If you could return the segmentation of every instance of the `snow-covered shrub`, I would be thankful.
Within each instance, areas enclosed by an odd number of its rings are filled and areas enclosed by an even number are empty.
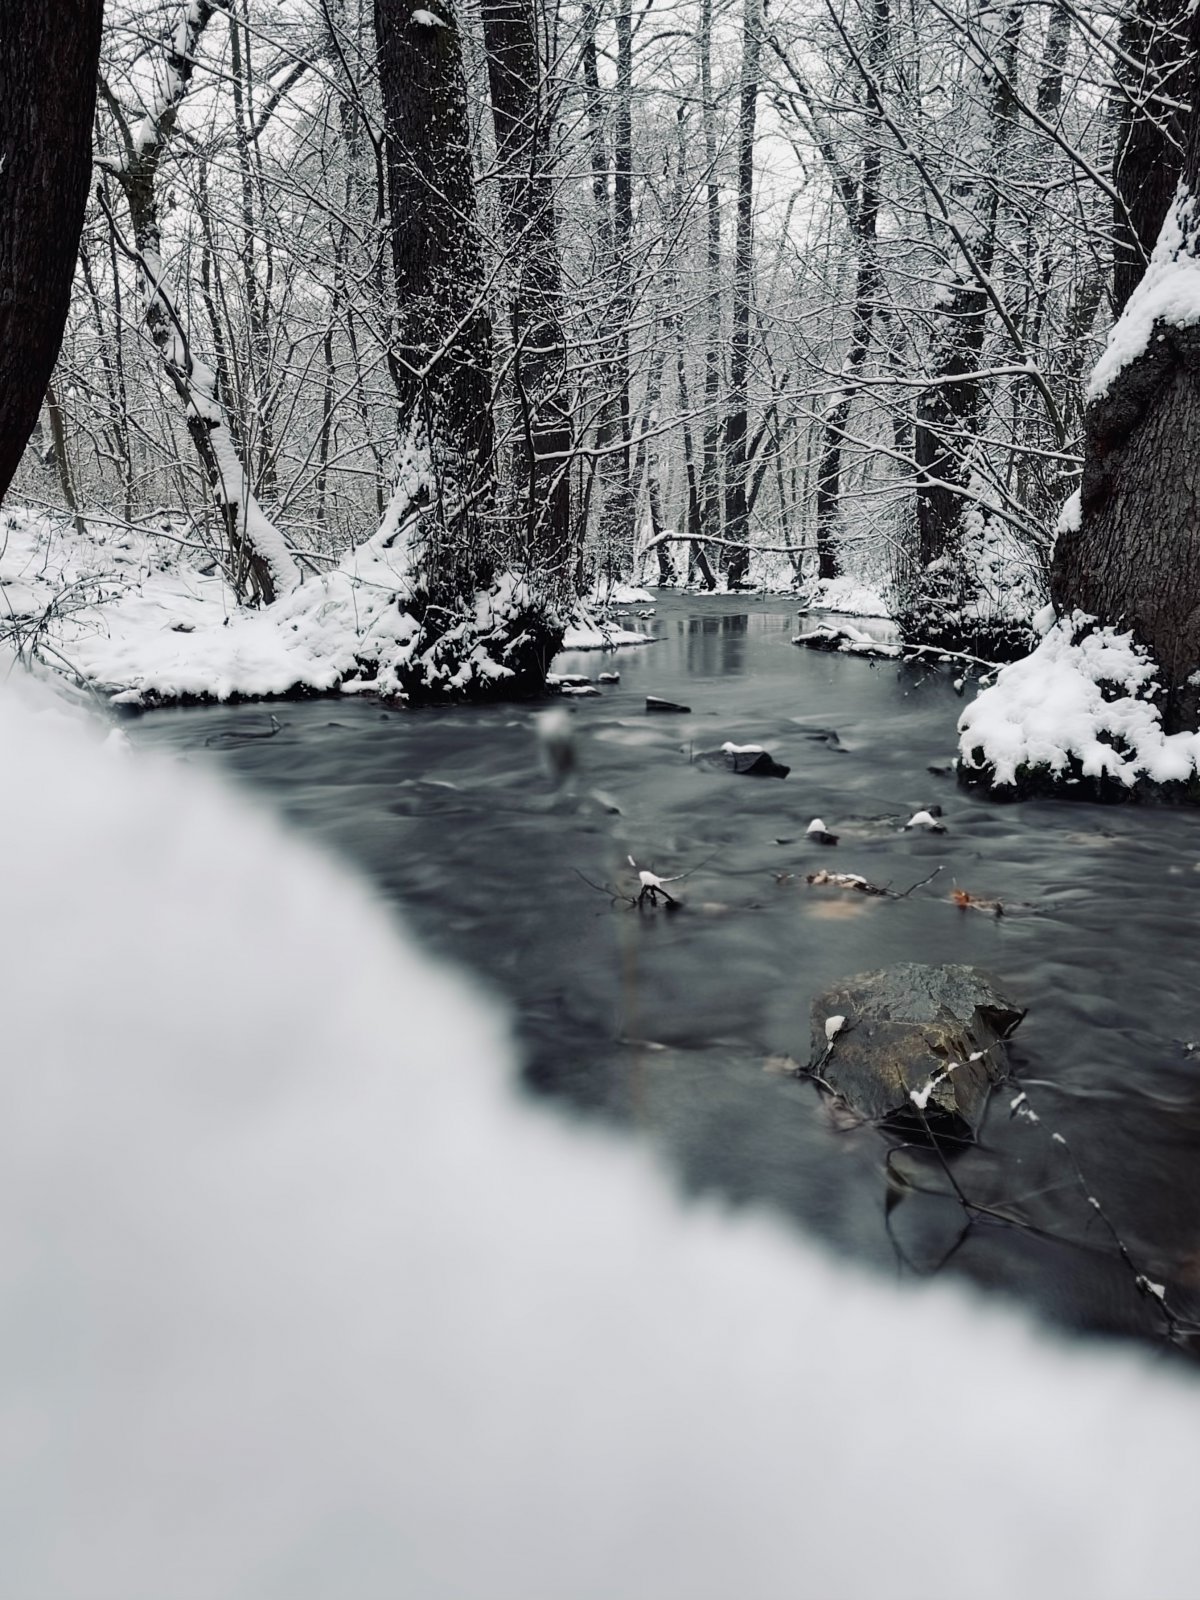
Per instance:
[[[9,523],[0,556],[0,584],[8,620],[0,619],[0,637],[127,704],[158,705],[183,700],[292,696],[344,690],[423,700],[507,697],[538,690],[562,636],[562,622],[521,576],[503,571],[477,592],[438,605],[411,570],[408,554],[378,537],[348,552],[328,572],[314,573],[268,608],[238,608],[221,573],[174,528],[161,533],[122,530],[86,540],[47,518],[21,517]]]
[[[959,719],[960,777],[1003,797],[1063,791],[1087,798],[1120,799],[1151,791],[1184,798],[1200,792],[1200,735],[1187,732],[1164,734],[1158,702],[1158,668],[1129,632],[1099,626],[1095,619],[1079,611],[1056,621],[1047,610],[1048,630],[1032,654],[1001,669],[993,686],[982,691]]]
[[[1020,537],[1003,519],[987,514],[979,504],[969,504],[962,515],[960,544],[923,568],[912,554],[902,553],[895,566],[896,618],[906,642],[964,651],[988,660],[1012,660],[1027,653],[1037,641],[1032,618],[1046,603],[1048,592],[1044,552]]]

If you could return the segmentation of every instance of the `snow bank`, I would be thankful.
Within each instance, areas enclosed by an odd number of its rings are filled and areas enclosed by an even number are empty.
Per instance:
[[[1077,612],[1054,623],[1032,654],[1001,669],[993,686],[981,692],[959,721],[961,763],[966,777],[976,774],[990,785],[1018,787],[1037,772],[1056,778],[1112,780],[1130,789],[1142,779],[1158,784],[1191,781],[1200,766],[1200,735],[1189,733],[1164,734],[1154,696],[1158,668],[1127,632],[1097,626],[1094,618]]]
[[[591,603],[602,606],[619,605],[653,604],[655,597],[648,589],[628,584],[616,579],[607,579],[601,575],[597,578],[590,595]]]
[[[1161,230],[1146,271],[1112,329],[1105,348],[1092,373],[1085,395],[1089,404],[1105,397],[1118,374],[1147,350],[1156,323],[1185,329],[1200,322],[1200,264],[1193,251],[1197,227],[1196,202],[1181,183]]]
[[[819,580],[801,590],[801,603],[810,609],[834,612],[844,615],[891,618],[891,608],[878,588],[851,576],[840,576],[835,578]]]
[[[606,650],[626,646],[652,643],[654,635],[623,627],[619,618],[605,613],[602,608],[598,614],[588,602],[580,602],[568,619],[562,638],[562,650]],[[631,595],[637,591],[623,590]]]
[[[104,749],[98,733],[31,710],[0,695],[0,834],[7,842],[0,964],[5,986],[0,1178],[0,1529],[7,1593],[65,1600],[463,1600],[718,1600],[805,1596],[1116,1597],[1194,1593],[1200,1385],[1127,1351],[1050,1341],[1013,1316],[943,1289],[908,1293],[841,1268],[766,1217],[682,1205],[637,1151],[517,1100],[504,1025],[480,999],[421,955],[362,886],[198,772]]]
[[[524,582],[508,573],[476,598],[475,613],[433,623],[408,575],[408,553],[377,538],[352,550],[326,574],[311,576],[267,609],[238,608],[209,555],[169,528],[164,535],[118,529],[86,541],[50,518],[8,515],[0,539],[0,582],[5,606],[0,622],[39,639],[42,658],[124,703],[144,705],[178,700],[276,696],[334,690],[434,697],[486,693],[547,663],[558,632],[535,614]]]

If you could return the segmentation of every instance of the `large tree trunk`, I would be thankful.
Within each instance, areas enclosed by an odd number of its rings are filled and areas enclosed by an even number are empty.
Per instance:
[[[1116,58],[1116,83],[1113,94],[1117,125],[1114,155],[1114,182],[1118,197],[1114,204],[1114,309],[1119,315],[1141,278],[1172,201],[1182,164],[1185,129],[1181,104],[1186,102],[1188,75],[1186,42],[1187,0],[1133,0],[1119,30],[1120,55]]]
[[[543,104],[543,77],[533,0],[484,0],[481,8],[499,170],[503,220],[513,283],[514,380],[526,447],[520,454],[520,488],[525,503],[526,541],[530,554],[569,572],[572,545],[570,474],[572,435],[567,379],[566,346],[561,317],[561,287],[547,110]]]
[[[1163,692],[1163,720],[1167,731],[1200,726],[1200,424],[1200,326],[1186,324],[1200,312],[1200,221],[1194,213],[1200,192],[1200,127],[1195,98],[1200,88],[1200,10],[1188,20],[1192,109],[1188,120],[1182,181],[1143,283],[1135,292],[1094,375],[1085,420],[1085,461],[1078,528],[1061,533],[1052,568],[1052,594],[1059,611],[1083,610],[1107,624],[1132,627],[1159,664]],[[1160,317],[1149,326],[1145,307],[1161,295],[1173,306],[1171,322]]]
[[[0,8],[0,497],[6,491],[26,444],[33,431],[62,340],[91,171],[91,143],[103,0],[4,0]]]
[[[472,503],[486,497],[493,471],[492,331],[485,291],[485,273],[476,218],[469,114],[458,19],[448,0],[433,0],[429,9],[412,7],[410,0],[374,0],[380,82],[387,130],[387,163],[393,264],[397,299],[402,398],[406,432],[400,469],[406,497],[437,500],[437,524],[463,535]],[[393,518],[405,510],[393,500]],[[470,554],[464,547],[461,559],[470,566]]]
[[[739,154],[732,334],[730,352],[730,384],[725,433],[726,492],[725,497],[725,532],[732,543],[727,568],[727,583],[733,589],[746,582],[749,566],[749,517],[747,499],[747,439],[753,269],[753,200],[754,148],[761,40],[760,0],[745,0],[744,30],[739,119]]]

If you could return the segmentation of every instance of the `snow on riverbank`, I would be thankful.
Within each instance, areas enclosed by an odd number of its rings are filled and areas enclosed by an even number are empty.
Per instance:
[[[851,576],[819,580],[805,588],[800,595],[801,603],[808,609],[833,612],[841,615],[890,619],[893,612],[880,589]]]
[[[840,1266],[770,1217],[681,1202],[637,1148],[517,1098],[505,1023],[461,980],[428,961],[361,884],[199,770],[103,748],[98,731],[24,704],[10,682],[0,694],[0,832],[8,843],[0,956],[5,985],[0,1180],[0,1513],[7,1590],[57,1600],[382,1600],[484,1596],[489,1600],[772,1600],[778,1596],[1094,1600],[1194,1593],[1200,1382],[1130,1350],[1050,1339],[1004,1308],[942,1288],[909,1291]]]
[[[1057,779],[1109,779],[1129,788],[1144,780],[1159,784],[1191,781],[1200,769],[1200,734],[1183,732],[1166,736],[1152,696],[1158,669],[1128,633],[1095,626],[1094,619],[1078,612],[1054,622],[1032,654],[1001,669],[994,685],[982,691],[959,719],[960,756],[965,775],[977,775],[991,786],[1017,787],[1040,773]]]
[[[142,705],[197,698],[267,697],[332,690],[435,697],[495,691],[549,652],[523,582],[509,573],[476,598],[474,615],[441,620],[436,630],[413,590],[405,555],[376,538],[351,551],[326,574],[312,576],[263,611],[239,608],[209,554],[171,529],[159,534],[119,528],[81,539],[70,526],[37,515],[7,513],[0,528],[0,632],[59,669],[123,703]]]

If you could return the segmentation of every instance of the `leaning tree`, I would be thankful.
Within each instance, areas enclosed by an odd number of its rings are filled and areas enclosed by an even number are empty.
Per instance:
[[[1200,179],[1200,9],[1194,9],[1187,23],[1191,109],[1186,118],[1183,173],[1149,267],[1116,326],[1092,378],[1085,418],[1085,456],[1079,521],[1060,536],[1052,569],[1052,595],[1060,612],[1084,611],[1103,623],[1131,627],[1159,664],[1164,726],[1168,731],[1200,727],[1200,217],[1197,213]]]
[[[42,0],[5,0],[0,9],[0,496],[6,490],[35,425],[62,339],[85,208],[91,165],[91,137],[104,0],[59,0],[51,7]]]

